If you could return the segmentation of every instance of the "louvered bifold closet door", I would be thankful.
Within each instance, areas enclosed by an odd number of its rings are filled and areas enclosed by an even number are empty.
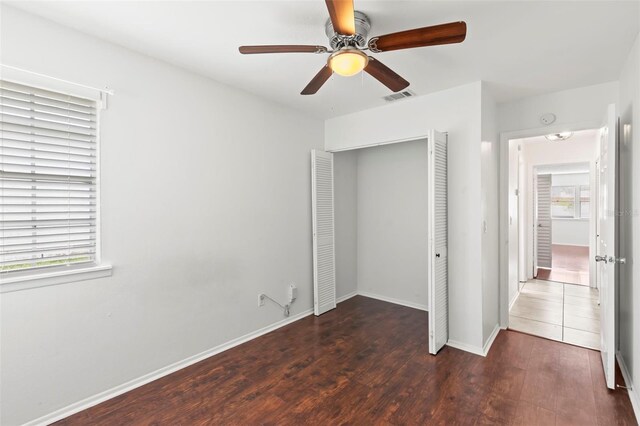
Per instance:
[[[336,307],[335,251],[334,236],[334,193],[333,170],[333,158],[331,153],[313,150],[311,155],[312,163],[312,202],[314,289],[314,315],[319,315]]]
[[[552,232],[551,209],[551,192],[552,180],[550,174],[541,174],[537,176],[537,189],[536,193],[537,205],[537,266],[544,268],[551,268],[552,264]]]
[[[97,111],[95,101],[75,97],[0,80],[0,272],[5,273],[13,271],[89,262],[94,262],[96,254],[96,184],[97,168],[96,159]]]
[[[448,342],[448,190],[447,141],[446,134],[433,131],[429,138],[429,169],[428,174],[430,178],[429,187],[429,249],[430,269],[429,274],[430,300],[429,321],[430,337],[429,341],[430,353],[435,354]]]

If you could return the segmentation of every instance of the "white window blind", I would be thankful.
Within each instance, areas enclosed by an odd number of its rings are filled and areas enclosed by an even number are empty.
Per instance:
[[[97,110],[95,101],[0,80],[0,274],[31,269],[69,265],[96,261],[97,197],[96,187],[97,167]]]

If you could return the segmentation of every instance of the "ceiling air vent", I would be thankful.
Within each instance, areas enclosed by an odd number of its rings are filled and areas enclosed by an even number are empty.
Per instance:
[[[412,91],[408,90],[392,94],[384,97],[383,99],[388,102],[391,102],[410,97],[417,95]]]

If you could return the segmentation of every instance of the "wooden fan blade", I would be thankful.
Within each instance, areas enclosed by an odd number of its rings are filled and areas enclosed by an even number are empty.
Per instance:
[[[325,0],[334,30],[339,34],[348,36],[355,34],[355,20],[353,0]]]
[[[427,27],[414,29],[385,35],[372,38],[368,44],[369,48],[374,52],[383,52],[411,48],[446,44],[459,43],[465,40],[466,34],[466,22],[456,22]]]
[[[310,82],[303,90],[301,93],[303,95],[311,95],[316,93],[331,76],[333,72],[329,66],[325,65],[314,77]]]
[[[395,93],[408,87],[410,83],[379,61],[369,56],[369,62],[363,70],[375,78]]]
[[[239,49],[240,53],[245,54],[281,53],[327,53],[327,48],[322,46],[302,45],[260,45],[258,46],[240,46]]]

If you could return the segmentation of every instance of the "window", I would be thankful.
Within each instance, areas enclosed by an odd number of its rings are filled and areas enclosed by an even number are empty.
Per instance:
[[[44,90],[0,80],[0,274],[4,275],[19,271],[95,263],[97,254],[97,110],[95,101]]]
[[[561,218],[571,218],[575,217],[575,201],[576,195],[574,186],[553,186],[551,189],[551,213],[552,217]]]
[[[589,218],[590,214],[590,189],[588,185],[565,185],[563,186],[552,186],[551,191],[551,216],[554,218]]]

